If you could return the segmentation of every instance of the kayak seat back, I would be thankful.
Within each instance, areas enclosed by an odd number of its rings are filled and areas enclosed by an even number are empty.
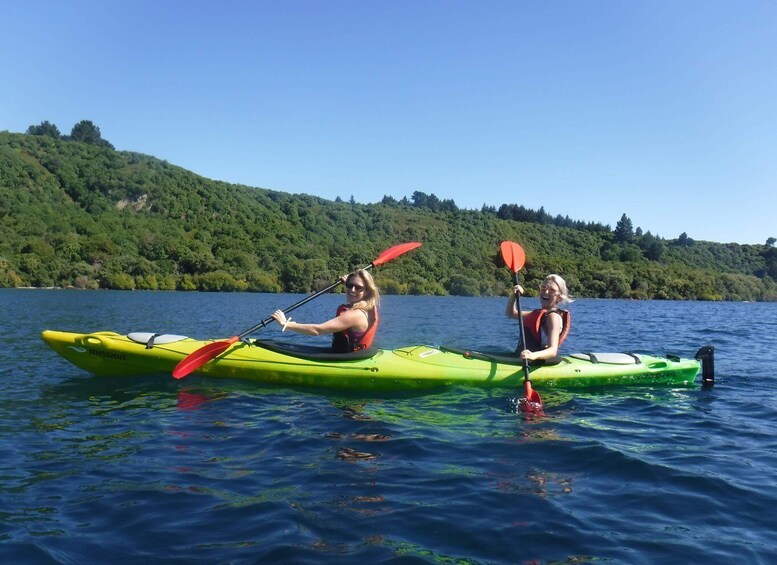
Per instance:
[[[334,352],[331,347],[326,347],[258,340],[253,340],[251,345],[289,356],[313,361],[342,362],[364,360],[375,356],[380,350],[376,347],[371,347],[352,352],[340,353]]]

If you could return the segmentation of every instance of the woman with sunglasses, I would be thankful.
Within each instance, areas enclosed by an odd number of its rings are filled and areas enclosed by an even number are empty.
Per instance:
[[[362,268],[344,277],[347,303],[339,306],[335,317],[325,322],[318,324],[297,323],[287,318],[282,310],[278,310],[271,315],[281,326],[283,331],[290,330],[301,334],[315,336],[333,334],[332,345],[333,351],[340,353],[350,352],[371,347],[378,324],[378,304],[380,299],[379,292],[370,273]]]
[[[508,301],[505,313],[510,318],[521,319],[525,329],[526,349],[520,352],[521,358],[530,361],[548,361],[554,359],[558,354],[559,347],[566,337],[570,327],[570,316],[568,311],[558,307],[562,304],[572,302],[568,292],[566,283],[562,277],[556,274],[551,274],[544,279],[540,286],[540,308],[530,311],[518,312],[516,297],[525,292],[521,285],[516,285]],[[521,347],[520,342],[517,351]]]

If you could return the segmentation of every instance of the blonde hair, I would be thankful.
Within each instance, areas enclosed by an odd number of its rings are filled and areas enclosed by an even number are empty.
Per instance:
[[[365,291],[365,295],[363,299],[352,305],[351,309],[358,309],[366,311],[370,311],[380,304],[380,294],[372,276],[369,272],[363,269],[359,269],[349,274],[346,280],[346,284],[351,281],[352,277],[359,276],[364,283]]]
[[[553,282],[558,287],[560,296],[559,304],[570,303],[574,301],[569,295],[566,282],[560,275],[556,274],[551,274],[544,278],[543,283],[549,282]]]

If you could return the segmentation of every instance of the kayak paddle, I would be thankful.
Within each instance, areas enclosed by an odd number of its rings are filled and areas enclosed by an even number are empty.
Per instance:
[[[271,316],[245,331],[226,340],[218,341],[208,344],[196,350],[183,359],[174,369],[172,374],[175,378],[180,379],[186,376],[219,355],[236,342],[266,326],[275,319]],[[363,269],[367,270],[379,266],[405,253],[421,246],[421,242],[410,242],[394,246],[384,251],[372,262]],[[325,288],[303,299],[282,311],[287,314],[319,296],[328,292],[343,282],[339,278],[337,281]]]
[[[523,266],[525,262],[525,253],[521,246],[514,242],[510,241],[503,241],[500,246],[503,259],[505,263],[512,273],[514,285],[518,285],[518,272]],[[531,382],[529,376],[529,367],[528,360],[523,359],[524,381],[524,388],[525,398],[521,405],[524,410],[542,411],[542,401],[538,392],[532,389]],[[517,309],[521,316],[519,323],[521,346],[521,351],[526,349],[525,329],[523,324],[522,311],[520,303],[520,293],[516,293],[516,303]],[[532,410],[535,407],[540,410]]]

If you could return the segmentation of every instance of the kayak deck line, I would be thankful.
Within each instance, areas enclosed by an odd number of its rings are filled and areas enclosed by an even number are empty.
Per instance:
[[[243,340],[232,344],[215,358],[197,369],[197,374],[213,377],[237,378],[272,384],[333,388],[387,390],[424,389],[446,386],[517,387],[523,382],[522,360],[514,353],[478,351],[446,346],[411,345],[395,349],[374,348],[345,354],[334,354],[330,348],[271,341]],[[54,351],[76,366],[97,375],[124,376],[170,373],[182,359],[214,340],[198,340],[178,335],[137,332],[126,335],[105,331],[88,334],[45,330],[40,336]],[[706,346],[698,351],[696,358],[688,359],[673,355],[657,356],[639,353],[579,353],[558,357],[553,363],[531,364],[531,379],[538,388],[575,388],[618,385],[659,385],[686,386],[693,383],[705,363],[699,356],[704,349],[711,365],[714,348]]]

